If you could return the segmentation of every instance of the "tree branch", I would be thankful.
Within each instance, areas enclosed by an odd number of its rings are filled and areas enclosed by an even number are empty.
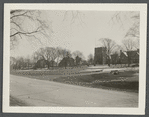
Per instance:
[[[9,36],[11,37],[16,36],[14,35],[21,34],[28,35],[39,32],[39,28],[41,27],[38,27],[36,31],[28,32],[21,32],[19,31]]]
[[[28,12],[27,11],[23,13],[18,15],[11,16],[10,19],[13,19],[14,17],[25,16],[27,15],[24,15]]]
[[[22,27],[21,29],[20,25],[13,21],[10,22],[14,24],[18,27],[19,27],[20,30],[22,30]]]

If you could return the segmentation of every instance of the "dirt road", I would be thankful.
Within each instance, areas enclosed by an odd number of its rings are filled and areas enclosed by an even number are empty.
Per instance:
[[[21,106],[57,106],[76,107],[137,107],[138,105],[138,93],[123,92],[117,91],[107,90],[92,88],[83,87],[65,84],[58,83],[49,81],[40,80],[27,78],[25,77],[10,75],[10,95],[20,102],[21,100]]]

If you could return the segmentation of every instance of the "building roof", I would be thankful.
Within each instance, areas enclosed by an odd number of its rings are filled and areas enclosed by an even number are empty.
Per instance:
[[[128,56],[127,52],[123,52],[125,56]]]
[[[127,58],[129,54],[130,57],[134,57],[137,53],[139,56],[139,52],[136,50],[134,51],[126,51],[122,52]]]
[[[112,54],[111,57],[118,57],[118,54],[116,53],[114,54]]]
[[[137,54],[139,53],[136,51],[127,51],[127,55],[128,55],[132,57],[136,55]]]

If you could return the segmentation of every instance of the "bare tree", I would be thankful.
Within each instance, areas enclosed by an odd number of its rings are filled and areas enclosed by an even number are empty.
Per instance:
[[[111,19],[113,23],[118,23],[120,24],[120,28],[123,29],[125,28],[125,21],[127,20],[132,21],[132,24],[129,25],[131,25],[127,32],[126,31],[125,37],[133,37],[137,39],[141,38],[140,37],[140,30],[139,32],[140,26],[140,13],[138,12],[132,12],[134,11],[128,12],[124,12],[121,11],[117,12],[113,15]]]
[[[88,57],[88,62],[89,64],[93,64],[94,58],[93,54],[89,54]]]
[[[62,59],[60,63],[63,61],[63,63],[66,69],[68,63],[69,63],[72,56],[71,51],[67,49],[61,49],[60,51],[61,57]]]
[[[52,68],[54,66],[54,62],[58,61],[57,62],[58,65],[59,61],[63,59],[64,58],[70,58],[71,56],[71,52],[68,50],[62,48],[58,48],[57,46],[57,48],[51,47],[44,47],[46,48],[41,48],[36,51],[33,55],[34,60],[36,60],[36,61],[40,59],[44,59],[44,60],[48,61],[49,65],[48,63],[48,69],[50,66],[50,64]]]
[[[74,58],[78,56],[79,57],[83,59],[84,58],[83,53],[77,50],[78,51],[74,51],[72,54],[72,55]]]
[[[47,64],[49,69],[49,64],[48,59],[49,61],[49,56],[46,50],[44,49],[46,48],[39,48],[38,50],[33,53],[33,60],[35,65],[36,65],[38,61],[43,59],[44,60],[48,62]]]
[[[57,55],[57,50],[54,48],[48,48],[44,49],[48,51],[48,53],[47,53],[50,57],[51,66],[53,67],[54,66],[55,58],[56,60],[58,53]]]
[[[140,41],[141,40],[137,39],[136,38],[134,47],[137,49],[141,48],[140,47]]]
[[[77,50],[76,52],[75,50],[72,54],[72,55],[74,58],[76,62],[76,65],[78,65],[84,57],[82,53],[83,52],[81,52]]]
[[[100,39],[99,40],[100,44],[101,42],[101,46],[106,48],[106,53],[108,65],[110,65],[110,59],[111,59],[110,55],[115,52],[116,48],[118,47],[116,43],[114,43],[116,42],[112,40],[107,38],[102,38]]]
[[[40,58],[40,53],[37,51],[33,53],[32,57],[33,63],[36,63]]]
[[[28,70],[31,64],[31,61],[28,55],[27,58],[24,58],[24,64],[26,68],[27,66]]]
[[[140,13],[136,14],[131,17],[134,21],[134,23],[133,24],[127,32],[125,36],[126,37],[135,37],[137,39],[141,38],[140,37],[140,30],[139,32],[140,26],[140,14],[138,14]]]
[[[132,39],[130,38],[126,38],[128,39],[123,39],[122,42],[124,49],[124,50],[128,51],[136,49],[140,48],[139,47],[139,40]]]
[[[48,69],[50,66],[50,64],[52,68],[54,65],[54,63],[58,57],[59,60],[59,57],[62,57],[62,52],[61,51],[63,50],[59,49],[58,51],[58,48],[48,47],[44,47],[46,48],[41,48],[34,53],[34,56],[35,60],[43,59],[47,61],[48,61]]]
[[[45,59],[45,60],[49,57],[45,56],[45,52],[46,53],[44,48],[42,48],[38,49],[37,51],[35,51],[33,55],[34,59],[34,61],[35,59],[37,63],[37,60],[41,59]]]
[[[57,53],[56,51],[57,55],[57,66],[60,61],[61,60],[63,59],[65,55],[63,57],[63,49],[59,47],[56,48]]]
[[[24,38],[22,37],[29,38],[33,38],[38,39],[39,42],[40,40],[40,44],[41,43],[40,39],[39,39],[42,34],[43,36],[47,37],[49,36],[46,30],[47,29],[49,29],[49,27],[46,22],[41,19],[40,15],[40,11],[23,10],[11,10],[10,13],[10,22],[11,26],[10,31],[10,45],[12,50],[14,48],[17,43],[18,45],[18,40]]]
[[[131,61],[131,55],[132,53],[130,52],[136,49],[139,49],[139,39],[135,40],[137,39],[133,39],[129,38],[131,39],[127,38],[129,39],[124,39],[122,42],[124,49],[125,50],[127,51],[128,67],[130,65]]]
[[[11,56],[10,57],[10,65],[12,65],[16,63],[16,58]]]
[[[25,67],[25,59],[22,57],[17,57],[16,60],[15,69],[21,69]]]
[[[62,58],[67,57],[71,57],[72,56],[71,51],[66,49],[62,49],[61,54]]]
[[[63,22],[67,20],[70,22],[70,25],[77,23],[78,24],[82,26],[82,27],[86,25],[84,21],[83,20],[84,16],[85,16],[81,11],[75,10],[73,11],[65,11],[64,13]]]

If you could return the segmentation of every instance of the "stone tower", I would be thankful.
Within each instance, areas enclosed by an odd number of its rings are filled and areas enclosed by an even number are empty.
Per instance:
[[[95,64],[106,64],[107,59],[106,58],[106,47],[97,47],[99,48],[95,48],[94,60]]]

